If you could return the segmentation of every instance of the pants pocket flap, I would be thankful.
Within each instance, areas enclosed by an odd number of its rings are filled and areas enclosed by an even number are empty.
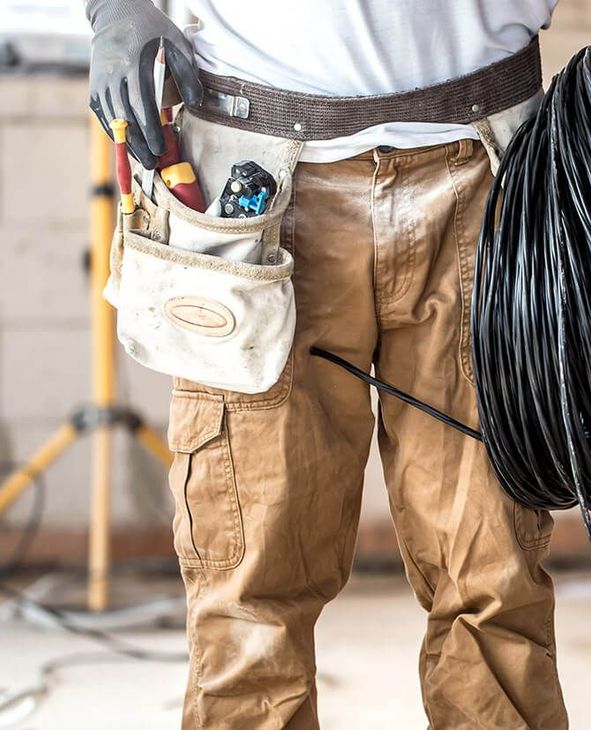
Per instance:
[[[224,400],[222,395],[173,391],[170,408],[170,417],[168,431],[168,439],[169,447],[173,452],[191,453],[200,448],[221,434],[223,428]]]

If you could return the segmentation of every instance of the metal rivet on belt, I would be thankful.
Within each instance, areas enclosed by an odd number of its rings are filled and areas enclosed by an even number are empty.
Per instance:
[[[276,262],[276,258],[275,254],[271,252],[267,256],[267,261],[272,264]]]
[[[480,112],[481,108],[478,104],[473,104],[471,108],[472,112]]]
[[[302,125],[300,122],[296,122],[293,126],[293,129],[298,132],[302,131]]]
[[[248,118],[249,114],[250,106],[248,99],[241,97],[237,97],[235,108],[235,116],[242,118]]]

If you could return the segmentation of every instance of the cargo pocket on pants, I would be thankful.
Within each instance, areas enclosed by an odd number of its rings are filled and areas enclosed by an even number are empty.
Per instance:
[[[523,549],[528,550],[533,550],[547,547],[550,542],[552,536],[554,524],[554,520],[550,512],[544,509],[536,509],[528,507],[514,500],[513,513],[515,534],[518,542]]]
[[[190,567],[208,567],[214,569],[231,569],[239,563],[244,553],[244,533],[225,416],[224,396],[172,391],[168,436],[169,447],[175,453],[170,473],[170,486],[175,502],[175,514],[173,523],[174,547],[181,564]]]

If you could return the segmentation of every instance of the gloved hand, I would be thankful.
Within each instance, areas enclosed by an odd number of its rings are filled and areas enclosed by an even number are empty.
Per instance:
[[[90,106],[111,138],[109,123],[113,118],[124,118],[128,123],[128,145],[131,152],[148,169],[155,168],[158,156],[164,153],[164,141],[158,109],[156,105],[153,72],[161,35],[164,41],[167,68],[171,73],[181,97],[186,106],[194,109],[200,105],[203,92],[198,77],[198,70],[191,45],[178,27],[149,0],[86,0],[86,13],[94,32],[90,77]]]

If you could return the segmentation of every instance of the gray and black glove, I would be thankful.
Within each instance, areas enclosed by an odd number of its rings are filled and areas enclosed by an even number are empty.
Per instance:
[[[86,0],[86,13],[94,32],[90,77],[90,106],[107,132],[112,136],[108,123],[115,118],[124,118],[128,123],[128,145],[131,152],[146,168],[154,169],[158,156],[164,153],[164,142],[159,114],[156,104],[153,73],[155,57],[162,37],[165,45],[167,69],[171,74],[181,97],[186,106],[194,109],[200,105],[203,92],[198,76],[198,70],[191,45],[178,27],[149,0]]]

